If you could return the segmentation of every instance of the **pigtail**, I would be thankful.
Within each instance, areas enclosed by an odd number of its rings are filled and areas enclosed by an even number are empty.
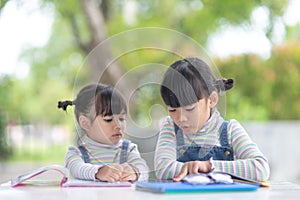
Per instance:
[[[222,92],[229,90],[232,88],[233,88],[234,82],[234,80],[230,78],[231,79],[225,79],[224,78],[216,80],[216,85],[217,91],[221,93]]]
[[[70,106],[74,105],[73,101],[65,100],[67,101],[58,101],[58,106],[57,106],[60,110],[60,108],[64,110],[65,111],[66,111],[68,106]]]
[[[233,89],[234,84],[234,80],[230,78],[231,79],[225,79],[224,81],[225,91],[230,90],[232,87]]]

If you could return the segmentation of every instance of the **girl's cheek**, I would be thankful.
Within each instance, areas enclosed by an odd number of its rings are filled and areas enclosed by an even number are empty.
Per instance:
[[[174,118],[174,113],[173,112],[169,112],[169,116],[172,118]]]

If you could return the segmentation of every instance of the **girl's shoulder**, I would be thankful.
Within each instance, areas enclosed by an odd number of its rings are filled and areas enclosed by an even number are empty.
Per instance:
[[[171,138],[175,137],[175,128],[173,120],[169,116],[165,118],[164,118],[163,122],[160,128],[159,135],[160,138]]]
[[[135,149],[137,149],[138,145],[137,144],[132,142],[132,141],[127,139],[123,139],[122,142],[121,146],[120,144],[121,149],[124,145],[128,145],[128,148],[130,152],[134,150]]]
[[[235,119],[232,119],[228,120],[228,122],[227,128],[228,132],[230,132],[242,130],[244,131],[244,128],[240,122]]]
[[[174,126],[174,123],[170,116],[165,117],[162,121],[162,127],[169,126]]]
[[[68,153],[72,153],[75,154],[73,153],[77,154],[81,154],[81,153],[78,146],[69,146],[67,152]]]
[[[233,126],[240,125],[240,123],[235,119],[231,119],[226,122],[228,122],[228,126]]]

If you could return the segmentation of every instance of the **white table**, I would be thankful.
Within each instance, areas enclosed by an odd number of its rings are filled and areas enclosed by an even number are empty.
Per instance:
[[[95,200],[102,199],[107,200],[114,199],[112,200],[143,199],[141,200],[174,199],[198,200],[205,199],[225,199],[227,200],[236,199],[240,200],[245,199],[249,200],[252,199],[258,200],[262,199],[279,200],[300,199],[300,186],[289,182],[271,182],[271,188],[259,188],[258,191],[248,192],[231,192],[209,193],[180,194],[158,194],[145,192],[135,191],[134,186],[130,188],[61,188],[58,186],[24,186],[13,188],[5,184],[0,185],[0,200],[47,200],[51,199],[60,200],[66,199],[67,200]]]

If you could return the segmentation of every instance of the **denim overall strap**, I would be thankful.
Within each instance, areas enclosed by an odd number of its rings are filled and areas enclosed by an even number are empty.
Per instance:
[[[220,142],[221,146],[229,146],[227,132],[228,121],[224,121],[221,126],[219,130],[220,134]]]
[[[227,134],[228,136],[227,130],[228,122],[224,121],[220,127],[219,130],[219,141],[221,146],[213,145],[212,146],[208,145],[184,145],[178,146],[176,147],[177,153],[177,161],[182,162],[186,162],[198,160],[201,161],[210,160],[208,159],[213,158],[215,160],[234,160],[233,153],[233,149],[229,144]],[[180,140],[181,137],[183,142],[183,134],[182,130],[178,129],[177,132],[176,137],[177,141],[177,145],[179,144],[181,139]]]
[[[122,145],[120,157],[120,164],[127,162],[128,153],[128,149],[130,144],[130,141],[128,140],[124,140]]]
[[[174,126],[176,138],[176,142],[178,147],[181,146],[185,145],[184,144],[184,138],[183,133],[178,126],[174,123]]]
[[[89,155],[88,154],[86,149],[82,146],[78,146],[79,149],[82,155],[82,159],[83,159],[85,163],[90,163]]]
[[[227,132],[228,121],[224,121],[221,126],[219,130],[220,134],[220,142],[221,146],[229,146]],[[175,123],[174,126],[176,136],[177,146],[181,146],[184,145],[184,139],[182,131],[178,131],[180,130],[178,126]]]

